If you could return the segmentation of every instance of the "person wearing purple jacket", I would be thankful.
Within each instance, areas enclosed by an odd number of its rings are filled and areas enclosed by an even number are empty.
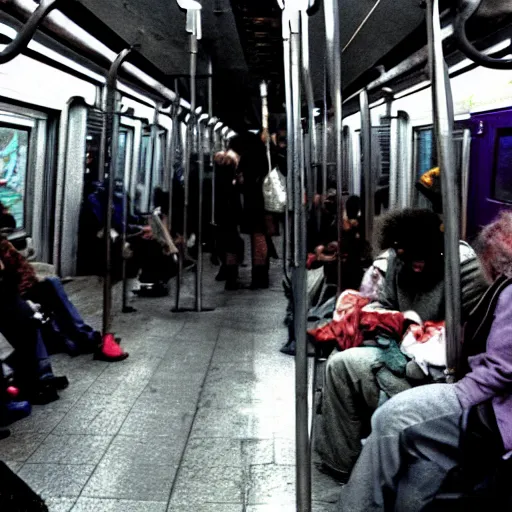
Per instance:
[[[479,255],[486,276],[492,285],[473,311],[466,325],[463,349],[463,375],[456,384],[431,384],[410,389],[393,397],[375,412],[372,418],[372,429],[348,482],[342,489],[337,512],[374,512],[378,511],[421,512],[435,497],[448,473],[460,463],[459,457],[460,425],[464,410],[485,402],[491,402],[503,443],[504,454],[512,451],[512,212],[504,212],[496,221],[483,229],[479,241]]]

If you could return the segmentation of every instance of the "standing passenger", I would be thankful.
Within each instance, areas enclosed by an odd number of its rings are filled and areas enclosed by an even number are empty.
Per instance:
[[[226,289],[237,288],[238,267],[240,260],[239,249],[240,243],[234,234],[234,223],[237,231],[240,224],[242,232],[249,235],[251,239],[252,271],[251,289],[269,288],[269,255],[268,238],[271,234],[267,222],[263,194],[263,181],[268,171],[268,163],[263,142],[254,134],[249,133],[242,135],[238,135],[230,139],[228,152],[221,152],[216,155],[217,171],[218,178],[226,181],[229,191],[229,200],[221,199],[224,204],[217,205],[221,216],[226,215],[223,223],[229,231],[230,244],[236,241],[237,247],[231,246],[228,252],[224,251],[226,256],[230,258],[226,263],[226,268],[230,273],[226,282]],[[242,191],[243,204],[241,207],[238,199]],[[221,229],[219,224],[219,229],[222,238],[227,233]],[[226,172],[222,171],[222,167],[226,167]]]
[[[239,232],[239,227],[242,208],[240,197],[240,176],[238,172],[239,156],[232,149],[225,152],[220,152],[215,155],[216,171],[216,181],[215,188],[216,198],[215,203],[216,207],[217,239],[218,252],[221,262],[221,267],[216,278],[218,281],[225,280],[225,290],[235,290],[239,288],[238,273],[241,261],[239,248],[242,243]]]

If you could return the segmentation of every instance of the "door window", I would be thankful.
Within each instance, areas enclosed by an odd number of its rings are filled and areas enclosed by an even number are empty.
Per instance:
[[[433,140],[433,128],[424,128],[417,131],[417,140],[416,163],[416,171],[417,169],[416,178],[418,179],[426,172],[434,167],[435,167],[436,158]]]
[[[492,197],[497,201],[512,203],[512,129],[508,128],[497,130],[496,151],[494,171],[493,192]]]
[[[23,129],[5,126],[0,126],[0,201],[9,211],[13,216],[16,222],[16,228],[21,229],[25,227],[25,186],[27,177],[28,157],[29,137],[30,133],[28,129]]]

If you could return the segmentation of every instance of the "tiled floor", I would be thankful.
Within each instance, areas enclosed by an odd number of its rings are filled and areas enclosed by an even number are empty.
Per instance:
[[[130,356],[125,362],[111,364],[95,361],[89,355],[73,359],[63,355],[53,357],[55,373],[68,375],[70,387],[61,393],[61,400],[44,407],[35,407],[32,416],[13,425],[11,438],[0,442],[0,456],[46,499],[51,511],[96,512],[274,512],[295,510],[294,403],[294,359],[277,351],[287,336],[282,323],[285,303],[278,276],[280,262],[276,262],[273,271],[275,285],[268,291],[224,292],[221,284],[213,282],[214,268],[206,268],[204,304],[216,307],[215,312],[171,314],[172,297],[160,299],[140,299],[135,302],[138,312],[130,315],[117,314],[114,323],[116,332]],[[101,317],[101,286],[96,278],[76,279],[67,285],[68,292],[88,321],[98,328]],[[334,488],[332,483],[316,473],[313,488],[314,512],[331,510],[332,506],[321,500]],[[185,292],[192,289],[194,273],[186,274]],[[184,293],[182,305],[192,305],[192,295]],[[116,295],[116,312],[120,309]]]

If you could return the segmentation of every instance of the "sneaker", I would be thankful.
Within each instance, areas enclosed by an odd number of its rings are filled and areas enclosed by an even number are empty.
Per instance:
[[[110,362],[117,362],[125,359],[130,355],[124,351],[116,341],[114,335],[110,333],[108,333],[103,336],[103,342],[99,350],[95,352],[94,359],[99,360]]]

